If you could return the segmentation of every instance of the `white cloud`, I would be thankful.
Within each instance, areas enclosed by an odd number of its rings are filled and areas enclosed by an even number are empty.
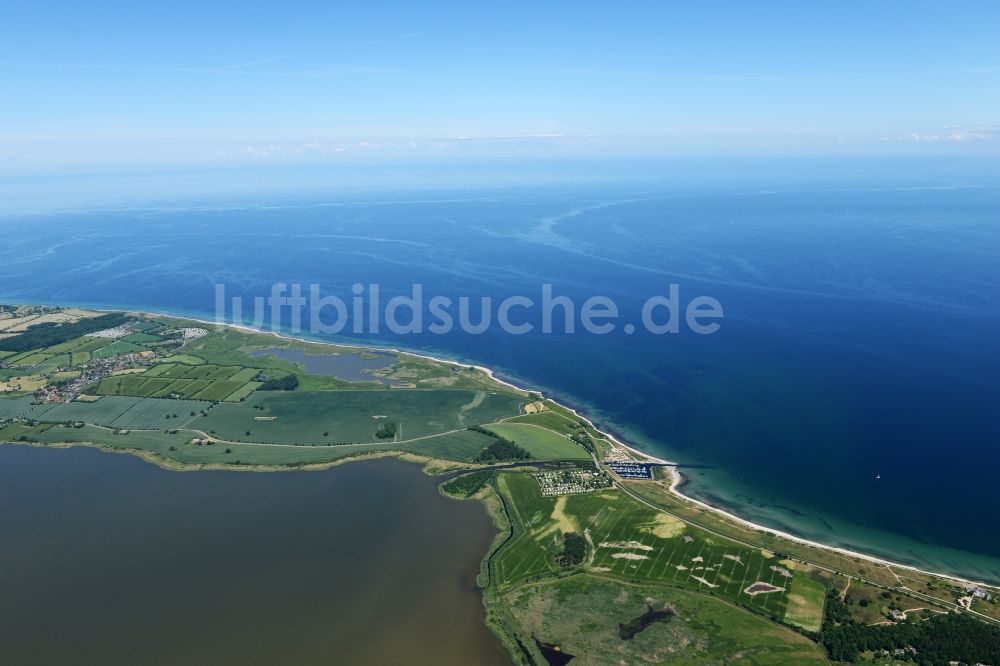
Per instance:
[[[884,136],[879,138],[880,142],[944,143],[982,142],[1000,139],[1000,126],[989,125],[977,126],[945,126],[936,130],[910,132],[909,134],[896,136]]]

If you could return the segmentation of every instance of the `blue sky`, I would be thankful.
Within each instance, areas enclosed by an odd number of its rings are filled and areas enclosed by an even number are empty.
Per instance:
[[[998,154],[1000,145],[1000,3],[843,2],[839,3],[491,3],[343,3],[58,3],[6,2],[0,29],[0,164],[4,170],[63,165],[335,160],[378,157],[523,155],[904,154],[913,153]]]

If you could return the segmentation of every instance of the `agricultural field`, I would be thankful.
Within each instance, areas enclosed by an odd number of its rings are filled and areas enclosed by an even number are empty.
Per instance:
[[[591,575],[577,576],[525,586],[505,596],[501,602],[511,618],[523,651],[529,652],[537,664],[546,663],[532,637],[543,643],[558,647],[560,652],[574,657],[571,663],[585,665],[660,663],[697,664],[744,663],[762,665],[803,665],[828,663],[818,646],[795,632],[711,596],[656,584],[624,584]],[[622,638],[622,626],[634,626],[650,609],[661,611],[662,617],[645,625],[629,638]]]
[[[518,423],[536,425],[550,430],[568,435],[575,434],[581,430],[576,419],[570,418],[561,413],[549,410],[546,410],[530,414],[526,414],[513,418],[505,420],[505,423],[517,424]]]
[[[247,398],[254,392],[262,386],[262,382],[249,381],[236,390],[225,398],[224,401],[229,402],[240,402]]]
[[[296,444],[315,444],[376,441],[375,432],[381,422],[398,424],[397,440],[402,442],[453,431],[461,431],[471,425],[491,422],[499,418],[519,413],[523,399],[506,394],[456,390],[425,391],[383,389],[364,391],[258,391],[242,402],[220,404],[206,416],[191,423],[193,427],[227,440]]]
[[[486,428],[500,437],[507,439],[527,450],[535,459],[590,459],[590,454],[580,446],[572,441],[566,436],[534,424],[504,422],[490,425]]]
[[[10,419],[20,416],[32,408],[32,400],[31,396],[24,396],[16,398],[0,398],[0,419]]]
[[[93,402],[77,401],[40,406],[29,413],[30,418],[45,422],[81,422],[119,429],[172,429],[181,427],[210,406],[206,403],[195,401],[114,396],[104,396]]]
[[[785,567],[771,552],[744,546],[713,535],[640,503],[616,489],[586,494],[544,498],[536,480],[529,475],[503,472],[498,478],[499,491],[509,499],[510,512],[516,535],[495,557],[496,580],[502,589],[561,573],[557,557],[562,549],[564,533],[586,535],[588,545],[583,570],[615,576],[625,580],[657,583],[686,588],[724,598],[773,618],[784,619],[788,605],[789,591],[796,578],[809,576],[806,572]]]
[[[44,386],[48,381],[46,377],[42,374],[26,374],[30,369],[17,368],[12,372],[5,372],[0,375],[0,395],[8,398],[26,393],[30,393]]]
[[[812,632],[819,632],[822,624],[824,603],[827,590],[824,583],[807,576],[796,576],[792,582],[788,600],[788,604],[784,618],[786,622]],[[793,567],[792,563],[783,560],[780,564],[784,566]]]
[[[70,308],[66,309],[41,306],[22,305],[24,306],[0,306],[0,339],[7,338],[25,332],[29,327],[44,324],[55,324],[74,323],[86,318],[98,316],[99,313]]]
[[[470,430],[461,430],[456,432],[451,432],[405,444],[402,448],[406,451],[434,458],[467,462],[472,462],[493,440],[489,436]]]
[[[131,353],[136,353],[146,351],[144,347],[127,342],[122,339],[103,346],[91,352],[92,358],[106,358]]]
[[[236,366],[190,365],[182,363],[160,363],[140,374],[116,375],[103,378],[95,391],[101,395],[110,395],[148,397],[175,397],[183,399],[214,401],[224,401],[234,394],[237,401],[242,397],[246,397],[258,387],[259,383],[249,381],[259,374],[259,369]]]
[[[95,402],[86,402],[76,401],[65,403],[58,403],[39,406],[29,414],[30,418],[46,422],[74,422],[78,421],[110,427],[113,421],[140,402],[140,398],[130,397],[106,396]]]

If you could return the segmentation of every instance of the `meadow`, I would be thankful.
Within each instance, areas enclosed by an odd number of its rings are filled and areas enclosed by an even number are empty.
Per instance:
[[[104,396],[93,402],[76,401],[39,406],[27,414],[30,418],[44,422],[81,422],[119,429],[175,429],[192,420],[202,410],[210,408],[210,403],[198,401],[131,397],[123,396]]]
[[[494,558],[498,585],[503,589],[563,573],[556,559],[563,546],[563,535],[568,532],[586,535],[589,553],[582,569],[634,582],[648,582],[686,588],[724,598],[769,617],[780,620],[785,618],[790,588],[797,578],[809,576],[769,551],[744,546],[709,533],[638,502],[616,489],[580,495],[543,497],[535,479],[528,474],[501,473],[498,478],[498,489],[509,501],[509,509],[516,535]],[[822,595],[817,602],[808,585],[803,585],[796,611],[789,619],[811,623],[814,616],[822,611]],[[753,594],[746,589],[754,583],[766,583],[777,591]]]
[[[512,441],[526,450],[536,459],[590,459],[589,453],[566,436],[534,424],[507,422],[489,425],[486,429],[505,439]]]
[[[655,663],[714,664],[730,663],[807,665],[828,663],[819,648],[806,638],[716,598],[664,585],[623,583],[587,574],[525,586],[507,595],[503,602],[519,631],[525,638],[521,643],[531,646],[530,636],[559,647],[561,652],[574,656],[573,664]],[[665,621],[654,622],[628,640],[621,639],[619,627],[641,616],[650,608],[659,609],[668,607],[676,613]]]
[[[317,444],[345,442],[374,442],[376,430],[381,422],[394,422],[398,425],[397,440],[405,441],[464,429],[471,425],[490,422],[519,413],[523,399],[508,394],[455,390],[408,390],[381,389],[366,391],[327,391],[257,392],[242,402],[220,404],[206,416],[196,420],[191,426],[228,440],[287,444]]]

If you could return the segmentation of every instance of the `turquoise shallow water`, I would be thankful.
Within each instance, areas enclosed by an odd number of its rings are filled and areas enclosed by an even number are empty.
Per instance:
[[[275,281],[313,283],[349,298],[351,284],[379,282],[385,300],[420,282],[428,295],[503,297],[522,293],[537,298],[542,282],[579,302],[596,293],[614,298],[625,321],[637,322],[643,300],[679,283],[682,301],[709,294],[726,308],[721,330],[711,336],[627,334],[509,335],[492,329],[480,335],[351,335],[364,341],[428,350],[492,366],[511,378],[550,391],[640,446],[685,465],[690,493],[754,519],[813,538],[975,578],[1000,579],[1000,532],[981,529],[994,520],[988,478],[1000,460],[1000,425],[994,416],[1000,370],[1000,189],[983,164],[928,166],[867,163],[836,168],[802,164],[800,171],[827,175],[806,183],[793,166],[759,168],[753,177],[624,179],[598,184],[356,193],[320,191],[138,204],[125,208],[11,216],[2,220],[6,240],[0,248],[0,299],[155,309],[213,318],[215,283],[225,283],[229,295],[264,296]]]

